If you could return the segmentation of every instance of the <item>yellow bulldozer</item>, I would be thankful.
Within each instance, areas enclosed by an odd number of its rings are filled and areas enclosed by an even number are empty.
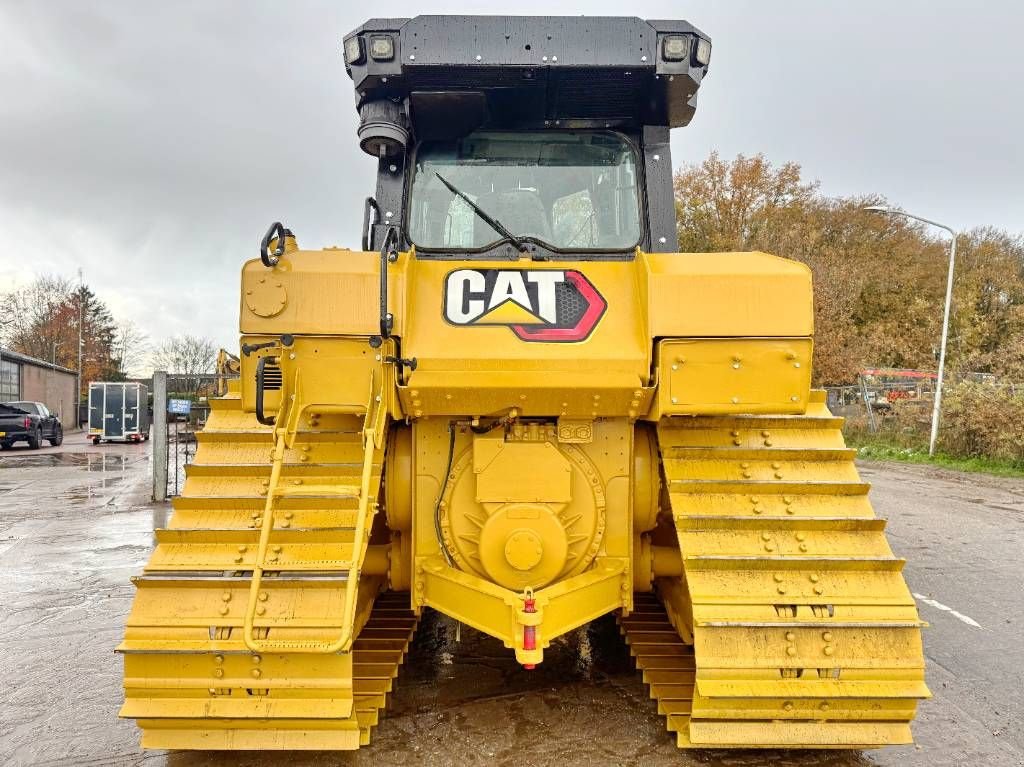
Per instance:
[[[344,62],[356,90],[359,145],[377,161],[376,195],[367,200],[361,249],[302,250],[290,230],[275,222],[241,273],[240,376],[213,405],[181,496],[139,578],[123,642],[125,702],[120,716],[137,719],[144,747],[176,749],[354,749],[369,742],[424,609],[430,608],[500,640],[529,673],[555,638],[612,613],[679,747],[861,748],[908,743],[917,701],[927,697],[919,615],[840,429],[812,382],[812,278],[805,265],[761,253],[678,253],[669,131],[689,123],[711,56],[710,38],[686,22],[628,18],[424,16],[371,20],[343,39]]]

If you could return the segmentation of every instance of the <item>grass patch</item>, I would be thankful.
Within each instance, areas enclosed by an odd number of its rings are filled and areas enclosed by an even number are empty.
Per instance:
[[[1008,477],[1024,478],[1024,466],[1011,460],[979,457],[961,458],[940,453],[930,457],[927,450],[915,447],[906,447],[870,440],[860,440],[851,436],[848,440],[849,445],[857,449],[859,458],[883,461],[893,461],[920,464],[927,464],[946,469]]]

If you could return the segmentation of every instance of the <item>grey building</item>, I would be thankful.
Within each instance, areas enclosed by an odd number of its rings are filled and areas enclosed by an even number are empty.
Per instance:
[[[0,347],[0,402],[19,401],[31,401],[42,402],[50,411],[58,416],[67,432],[78,427],[75,410],[77,376],[76,371]]]

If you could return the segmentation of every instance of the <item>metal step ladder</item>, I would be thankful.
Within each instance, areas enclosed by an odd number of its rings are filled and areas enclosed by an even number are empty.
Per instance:
[[[272,429],[260,424],[252,413],[243,412],[236,385],[226,397],[214,400],[208,426],[197,435],[198,450],[167,528],[156,531],[156,547],[141,576],[133,579],[137,591],[119,652],[124,655],[126,700],[120,715],[137,719],[143,730],[143,745],[152,748],[351,749],[366,741],[416,625],[407,598],[388,596],[377,613],[374,601],[386,586],[383,574],[362,575],[380,484],[385,444],[386,414],[372,398],[363,414],[322,404],[280,417]],[[393,621],[386,646],[373,643],[381,621]]]

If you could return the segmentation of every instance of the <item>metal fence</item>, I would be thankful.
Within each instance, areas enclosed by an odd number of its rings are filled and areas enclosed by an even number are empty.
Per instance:
[[[930,423],[930,414],[934,405],[936,378],[935,374],[927,371],[880,371],[867,371],[859,377],[856,384],[826,388],[828,406],[832,413],[847,418],[848,426],[876,433],[892,426],[892,422],[898,420],[900,430],[927,431]],[[998,380],[993,374],[972,372],[955,372],[948,375],[944,387],[944,392],[961,383],[970,382],[1013,394],[1022,390],[1022,384]]]
[[[934,401],[935,379],[930,376],[925,376],[895,380],[861,375],[856,384],[834,387],[826,387],[828,409],[835,415],[842,416],[856,424],[862,423],[872,433],[879,431],[886,419],[894,413],[896,406],[920,410],[925,416],[930,410]]]

